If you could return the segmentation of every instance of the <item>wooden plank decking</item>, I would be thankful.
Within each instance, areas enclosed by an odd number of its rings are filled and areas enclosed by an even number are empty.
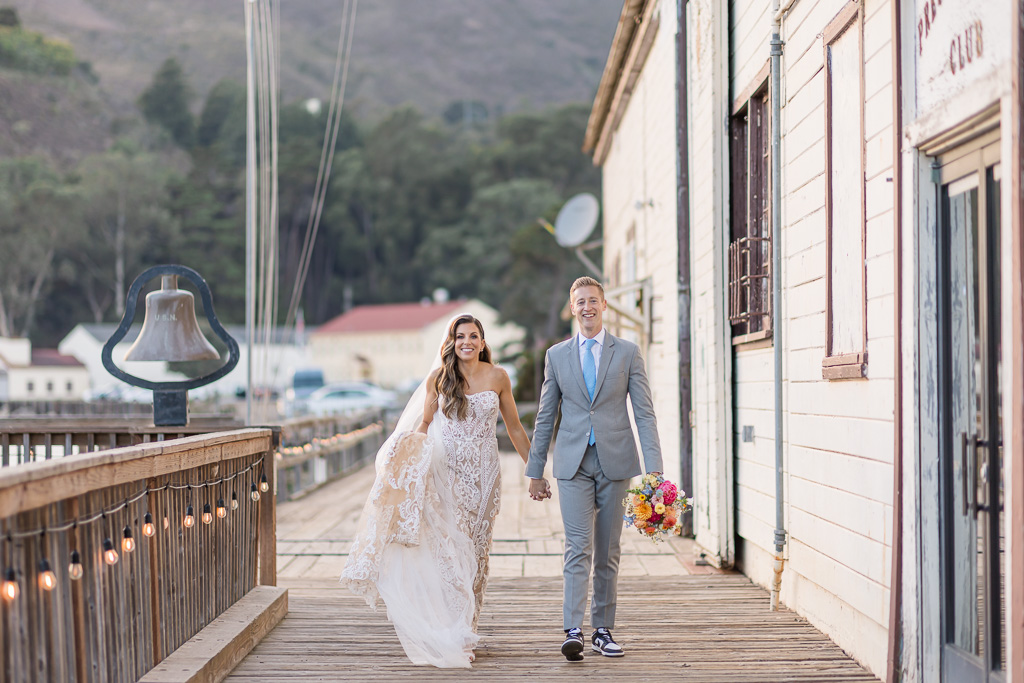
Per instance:
[[[279,585],[289,588],[289,614],[226,679],[234,683],[261,681],[368,681],[410,677],[416,680],[564,680],[589,679],[699,681],[877,681],[805,620],[787,610],[769,612],[768,593],[742,575],[693,564],[691,543],[678,539],[657,546],[627,530],[624,534],[624,553],[620,576],[617,638],[628,651],[625,659],[607,659],[589,651],[583,662],[569,663],[557,652],[561,639],[561,525],[555,500],[537,504],[526,497],[518,457],[503,457],[503,502],[496,529],[489,586],[480,624],[481,644],[472,670],[441,670],[410,665],[384,613],[372,613],[360,599],[341,589],[337,582],[372,474],[372,466],[301,499],[278,507]]]

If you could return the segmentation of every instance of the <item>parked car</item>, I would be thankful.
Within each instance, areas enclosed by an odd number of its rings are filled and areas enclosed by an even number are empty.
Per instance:
[[[328,384],[310,394],[304,402],[306,410],[309,414],[319,416],[357,411],[372,408],[392,408],[397,400],[397,393],[372,384],[361,382],[349,382]]]
[[[305,403],[306,399],[315,391],[323,387],[325,383],[322,369],[317,368],[303,368],[295,371],[292,376],[291,385],[286,389],[283,400],[278,401],[278,409],[282,416],[289,418],[306,414],[307,410]]]
[[[318,368],[297,369],[293,374],[291,387],[286,392],[286,400],[292,401],[305,399],[314,392],[325,385],[323,371]]]

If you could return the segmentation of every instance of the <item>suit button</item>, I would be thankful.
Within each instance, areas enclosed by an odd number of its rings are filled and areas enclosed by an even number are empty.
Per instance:
[[[594,415],[594,411],[590,411],[590,414],[593,415]]]

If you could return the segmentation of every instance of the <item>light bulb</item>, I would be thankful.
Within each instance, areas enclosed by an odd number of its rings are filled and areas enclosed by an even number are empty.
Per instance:
[[[145,537],[153,537],[155,534],[155,525],[154,525],[151,513],[147,512],[144,517],[144,523],[142,527],[142,531]]]
[[[227,510],[224,503],[223,499],[218,499],[217,504],[216,515],[217,513],[218,518],[224,518],[227,514]]]
[[[40,588],[46,591],[52,591],[56,586],[56,577],[47,559],[44,558],[40,563],[38,581]]]
[[[250,496],[253,501],[258,501],[260,498],[260,493],[255,482],[251,486]]]
[[[193,507],[190,503],[186,508],[186,513],[183,519],[183,526],[187,528],[191,528],[195,525],[195,520]]]
[[[123,532],[122,548],[125,553],[130,553],[134,551],[135,547],[135,541],[130,526],[126,525]]]
[[[13,568],[7,568],[4,581],[2,585],[2,594],[5,600],[10,602],[16,599],[19,594],[19,588],[16,579],[15,573]]]
[[[264,473],[261,477],[259,488],[261,492],[266,493],[269,489],[269,483],[265,474]]]
[[[84,574],[84,569],[81,563],[80,553],[75,549],[71,554],[71,557],[68,569],[69,577],[75,581],[80,580]]]
[[[213,517],[210,504],[206,503],[204,506],[202,516],[202,520],[204,524],[211,524]]]
[[[237,493],[233,491],[231,499],[231,510],[237,510],[239,506],[239,502],[238,500]]]
[[[114,548],[111,538],[106,538],[103,542],[103,555],[105,563],[111,566],[117,564],[119,557],[117,552]]]

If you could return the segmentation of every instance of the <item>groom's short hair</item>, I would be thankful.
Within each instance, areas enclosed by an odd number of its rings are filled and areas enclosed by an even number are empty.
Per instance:
[[[604,298],[605,294],[602,284],[595,278],[588,276],[582,276],[575,280],[570,289],[570,303],[573,298],[575,291],[580,288],[588,286],[592,286],[598,288],[601,294],[602,299]]]

